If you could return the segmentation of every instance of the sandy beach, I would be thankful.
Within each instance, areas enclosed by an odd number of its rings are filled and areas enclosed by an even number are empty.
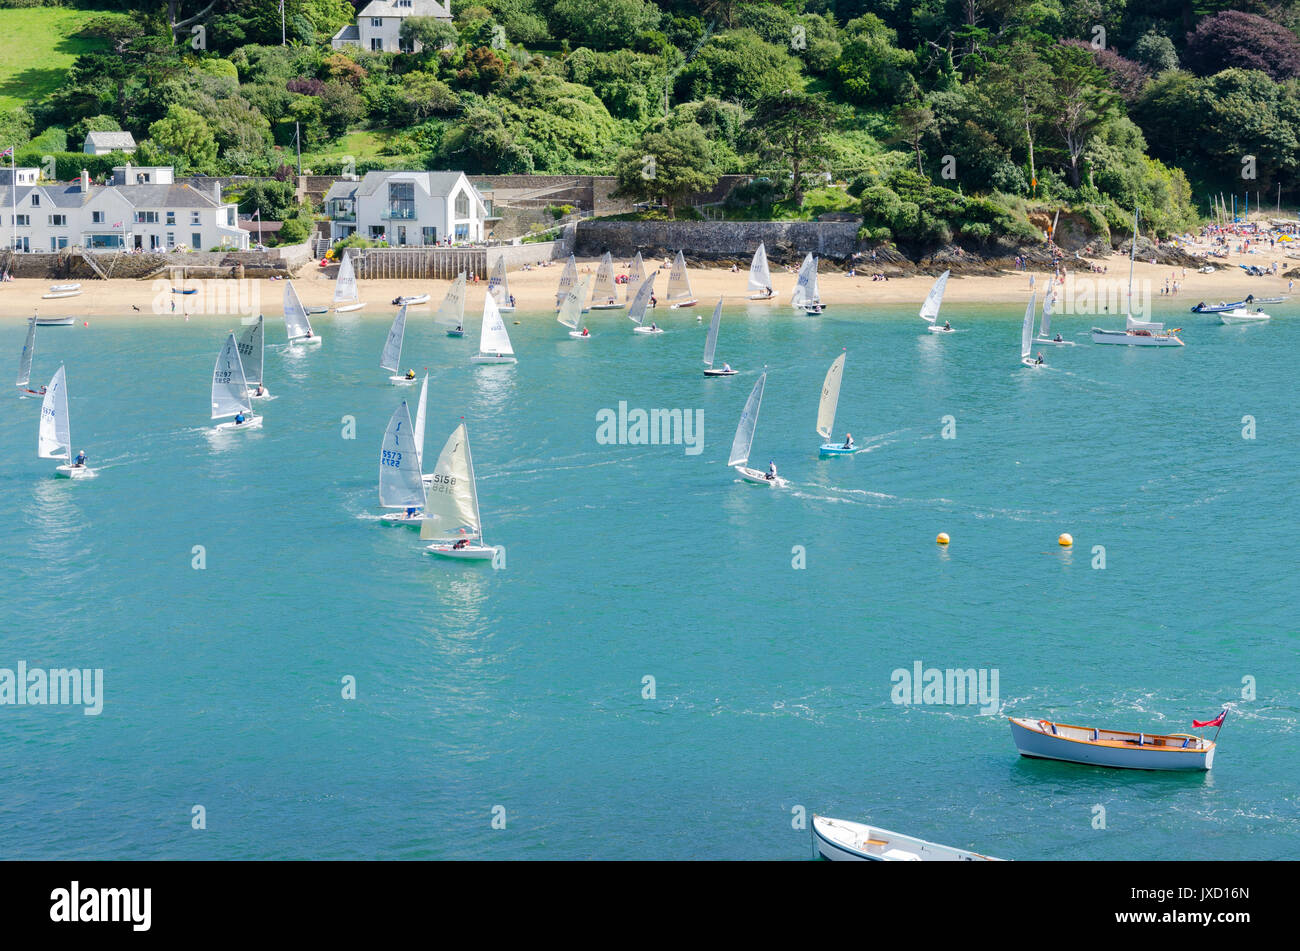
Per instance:
[[[265,279],[189,281],[199,291],[192,295],[172,294],[170,284],[164,280],[85,280],[77,297],[52,300],[41,299],[54,281],[18,280],[0,283],[0,318],[19,321],[33,315],[107,318],[151,315],[172,318],[187,314],[281,314],[282,283]],[[1188,268],[1137,262],[1134,272],[1136,301],[1146,294],[1159,305],[1168,299],[1160,293],[1167,282],[1178,282],[1177,302],[1189,308],[1198,302],[1236,301],[1251,293],[1258,297],[1287,296],[1289,280],[1280,275],[1300,262],[1282,253],[1280,248],[1213,259],[1219,269],[1207,275]],[[843,306],[860,310],[875,305],[921,304],[934,278],[927,275],[873,281],[869,273],[830,271],[819,275],[821,297],[831,311]],[[1040,296],[1052,277],[1051,271],[1029,269],[992,276],[953,276],[946,288],[945,303],[1024,303],[1032,287]],[[563,262],[551,262],[550,266],[510,272],[509,282],[520,316],[550,315],[554,310],[554,297]],[[401,294],[431,293],[431,301],[420,308],[435,308],[450,283],[444,280],[358,282],[366,314],[387,318],[393,311],[390,301]],[[748,295],[746,272],[720,268],[691,267],[690,279],[701,308],[710,307],[721,295],[726,303],[742,303]],[[1128,255],[1116,253],[1092,263],[1108,268],[1105,274],[1070,268],[1074,294],[1086,283],[1098,300],[1125,292],[1128,270]],[[305,266],[295,278],[295,286],[306,307],[330,305],[334,284],[315,263]],[[775,306],[785,306],[796,279],[793,271],[774,272]],[[470,287],[466,308],[467,319],[476,319],[487,284],[479,281]],[[1277,261],[1280,276],[1250,277],[1237,264],[1270,265]],[[595,273],[597,259],[579,259],[579,274]],[[655,284],[660,298],[667,283],[667,268],[661,269]],[[647,273],[654,273],[654,262],[647,262]]]

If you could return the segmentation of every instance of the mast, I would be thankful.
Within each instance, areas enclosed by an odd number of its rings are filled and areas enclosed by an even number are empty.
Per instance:
[[[485,544],[482,515],[477,492],[476,478],[473,466],[467,423],[462,423],[465,427],[465,442],[466,458],[469,471],[471,490],[473,494],[475,511],[478,518],[479,536],[480,544]]]
[[[1130,269],[1126,305],[1127,314],[1131,316],[1132,312],[1131,299],[1136,241],[1138,234],[1138,209],[1135,205],[1134,222],[1134,230],[1131,243],[1130,264]]]

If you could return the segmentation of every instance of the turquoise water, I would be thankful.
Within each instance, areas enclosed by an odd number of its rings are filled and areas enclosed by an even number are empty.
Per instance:
[[[730,380],[701,377],[702,328],[691,315],[659,310],[664,336],[634,336],[619,313],[587,315],[596,340],[573,343],[549,316],[512,327],[518,366],[470,368],[471,339],[451,340],[413,312],[403,363],[431,371],[427,454],[431,459],[463,415],[469,423],[488,542],[506,546],[506,568],[443,562],[422,553],[416,531],[375,523],[378,442],[400,392],[377,366],[387,319],[320,318],[324,348],[286,353],[278,319],[268,322],[265,429],[222,439],[209,436],[208,389],[213,361],[232,319],[106,321],[39,332],[34,380],[67,363],[75,448],[88,450],[100,478],[70,485],[34,454],[39,403],[13,399],[0,422],[3,666],[103,667],[105,710],[0,706],[0,854],[13,858],[807,858],[798,807],[1013,859],[1280,858],[1299,852],[1295,536],[1295,355],[1300,348],[1300,314],[1283,305],[1271,326],[1233,328],[1173,310],[1188,345],[1179,351],[1090,346],[1087,317],[1057,319],[1074,348],[1045,348],[1046,371],[1019,367],[1019,306],[945,307],[961,334],[923,335],[913,307],[793,318],[787,307],[726,310],[717,357],[745,371]],[[1182,732],[1234,701],[1211,774],[1119,773],[1018,758],[1003,714],[1158,732]],[[596,412],[627,405],[704,411],[704,451],[597,443]],[[892,671],[923,666],[997,670],[998,713],[967,705],[894,705]],[[752,461],[776,460],[790,491],[740,485],[725,464],[740,409],[764,362],[770,370]],[[843,346],[849,352],[836,431],[851,430],[869,452],[819,462],[814,425],[822,375]],[[18,357],[25,325],[0,326],[0,352]],[[206,830],[190,828],[195,804],[205,807]],[[1244,415],[1256,418],[1257,439],[1242,439]],[[343,677],[356,677],[356,700],[341,697]],[[1244,677],[1255,679],[1257,699],[1241,700]],[[1105,546],[1106,569],[1093,569],[1093,546]],[[948,414],[957,438],[940,438]]]

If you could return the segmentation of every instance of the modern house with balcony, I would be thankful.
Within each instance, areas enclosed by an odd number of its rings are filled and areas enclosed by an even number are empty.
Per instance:
[[[417,42],[412,50],[401,42],[400,33],[403,20],[414,16],[429,17],[452,22],[451,0],[371,0],[357,15],[356,23],[343,28],[332,38],[332,46],[337,49],[349,45],[376,52],[419,52],[422,46]]]
[[[340,181],[333,184],[325,196],[325,209],[330,218],[330,239],[335,242],[355,234],[394,246],[432,246],[440,244],[483,241],[487,209],[481,197],[464,173],[451,171],[404,171],[378,170],[368,172],[358,181]]]

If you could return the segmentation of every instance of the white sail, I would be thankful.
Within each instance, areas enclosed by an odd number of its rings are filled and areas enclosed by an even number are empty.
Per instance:
[[[679,250],[673,264],[670,274],[666,298],[669,302],[694,299],[683,253]]]
[[[597,270],[592,288],[591,303],[596,304],[616,300],[616,287],[614,283],[614,272],[611,253],[607,251],[603,256]]]
[[[482,527],[466,425],[462,423],[450,436],[439,455],[425,502],[426,519],[421,525],[421,538],[429,539],[446,538],[481,537]]]
[[[310,333],[312,329],[305,310],[291,281],[286,281],[283,296],[284,319],[287,336],[290,341],[305,337]]]
[[[1042,338],[1048,338],[1050,331],[1053,295],[1050,288],[1045,296],[1040,324],[1039,336]]]
[[[842,353],[831,365],[825,378],[819,404],[817,423],[817,433],[824,438],[830,438],[833,429],[837,408],[846,353]]]
[[[557,308],[562,304],[569,292],[577,284],[577,271],[575,258],[571,253],[562,273],[556,295],[556,304]]]
[[[629,306],[628,315],[631,320],[638,325],[643,325],[644,317],[649,304],[649,300],[653,293],[654,279],[653,275],[647,280],[642,280],[635,297]]]
[[[422,465],[426,419],[428,383],[428,374],[426,373],[423,379],[417,406],[417,411],[414,423],[414,439],[418,458]]]
[[[1126,302],[1126,331],[1140,330],[1157,333],[1164,331],[1164,324],[1160,322],[1148,322],[1135,319],[1132,314],[1132,289],[1136,244],[1139,228],[1139,218],[1138,209],[1135,205],[1134,218],[1134,229],[1130,252],[1130,270]]]
[[[950,270],[945,270],[935,281],[925,299],[920,310],[920,316],[930,323],[935,323],[939,313],[947,281],[950,275]]]
[[[390,328],[381,357],[380,367],[394,373],[398,372],[403,343],[406,320],[407,305],[403,304],[400,308]]]
[[[61,365],[49,383],[42,404],[38,438],[38,455],[43,458],[66,458],[71,461],[70,425],[66,385],[65,368]]]
[[[495,301],[491,295],[485,295],[481,329],[479,353],[485,356],[489,355],[512,356],[514,352],[505,325]]]
[[[765,291],[771,287],[771,275],[764,243],[760,242],[751,262],[749,271],[748,286],[751,291]]]
[[[712,315],[706,338],[703,361],[706,366],[712,366],[714,359],[722,309],[722,300],[721,295]]]
[[[646,279],[643,259],[641,254],[638,250],[632,261],[629,270],[629,278],[625,288],[625,296],[626,300],[632,300],[639,291],[640,286]]]
[[[28,320],[29,325],[23,349],[20,358],[16,385],[20,387],[28,386],[30,379],[33,361],[36,330],[36,318],[31,316]]]
[[[812,253],[808,252],[802,263],[797,276],[796,284],[791,296],[791,307],[802,307],[807,304],[818,300],[817,277],[817,262]]]
[[[579,284],[571,289],[561,305],[557,318],[558,322],[574,331],[579,329],[583,304],[586,299],[586,292],[590,277],[584,277]]]
[[[418,449],[407,403],[405,399],[394,412],[383,437],[379,466],[379,490],[380,504],[387,508],[424,507],[425,491],[420,466]]]
[[[1030,355],[1032,347],[1033,325],[1036,300],[1036,292],[1034,292],[1027,307],[1022,326],[1022,359],[1027,359]]]
[[[490,273],[488,289],[500,307],[510,306],[510,297],[504,255],[499,255]]]
[[[251,413],[251,403],[246,379],[244,375],[234,334],[230,332],[214,366],[211,390],[211,418],[232,417],[241,412]]]
[[[434,316],[435,324],[451,329],[463,328],[466,280],[466,272],[460,272],[452,284]]]
[[[766,376],[765,370],[755,385],[745,405],[732,445],[728,465],[744,465],[748,461],[758,417]]]
[[[342,257],[334,289],[333,301],[336,305],[356,302],[359,298],[355,273],[350,254],[345,250]]]
[[[246,381],[250,386],[255,387],[263,383],[264,361],[264,319],[260,314],[256,323],[248,327],[238,342],[238,350]]]

